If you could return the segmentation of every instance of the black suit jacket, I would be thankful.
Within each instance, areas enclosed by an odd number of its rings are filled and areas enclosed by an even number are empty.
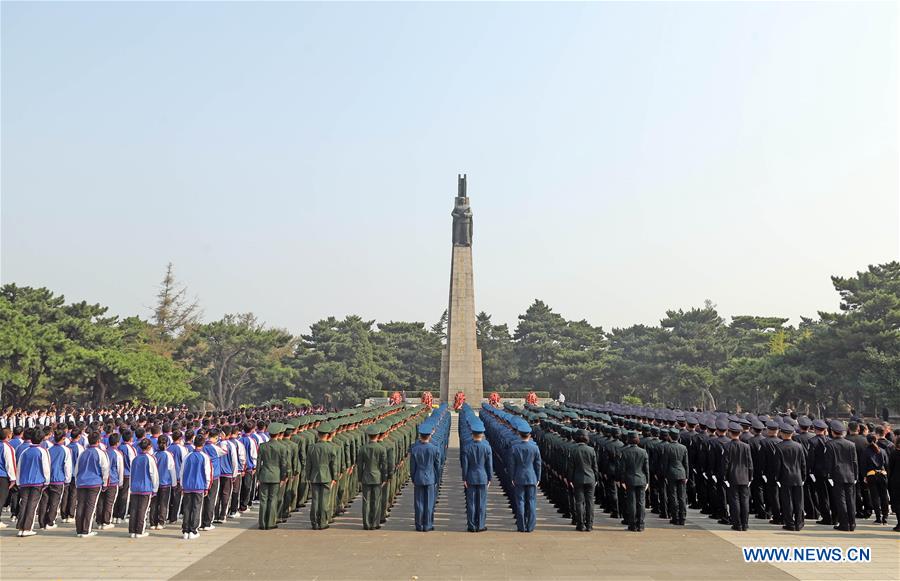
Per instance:
[[[830,440],[826,447],[825,463],[827,476],[833,480],[836,484],[851,484],[857,481],[859,473],[859,468],[855,444],[843,438],[839,438]]]
[[[796,486],[804,484],[807,474],[806,453],[801,443],[791,440],[783,440],[776,448],[779,464],[779,469],[778,482],[783,486]]]
[[[753,478],[753,463],[750,445],[738,439],[730,441],[724,448],[724,465],[725,479],[732,486],[749,485]]]

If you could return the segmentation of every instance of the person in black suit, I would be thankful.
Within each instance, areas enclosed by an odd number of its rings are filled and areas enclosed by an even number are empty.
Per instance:
[[[894,513],[898,520],[897,525],[892,529],[900,533],[900,437],[894,437],[894,446],[889,454],[888,473],[888,489]]]
[[[760,448],[758,454],[758,463],[764,485],[766,516],[770,518],[770,524],[783,524],[780,505],[780,500],[778,492],[777,479],[780,467],[777,457],[776,448],[780,441],[777,436],[779,425],[775,420],[768,420],[766,424],[768,435],[760,443]]]
[[[859,473],[859,469],[855,445],[844,438],[847,428],[840,420],[833,420],[831,424],[832,440],[828,442],[825,458],[827,482],[832,486],[832,505],[837,523],[833,528],[843,531],[853,531],[856,527],[856,497],[855,486]]]
[[[753,463],[750,445],[740,440],[741,426],[736,423],[730,423],[728,432],[730,441],[724,448],[724,474],[731,519],[731,529],[738,531],[748,531],[749,511],[749,487],[753,479]]]
[[[859,458],[864,483],[868,486],[872,507],[876,517],[875,524],[887,524],[888,510],[887,469],[890,461],[887,451],[878,445],[877,435],[869,434],[867,444]]]
[[[802,445],[792,439],[794,432],[793,425],[783,424],[779,431],[782,441],[776,448],[779,465],[779,472],[777,481],[784,524],[783,528],[787,530],[800,531],[804,525],[803,487],[807,472],[806,459],[806,453]]]
[[[863,465],[862,459],[867,445],[867,435],[868,429],[865,423],[861,422],[851,421],[848,424],[848,432],[846,439],[855,445],[857,452],[857,457],[860,461],[860,473],[858,477],[856,489],[857,495],[857,518],[867,519],[872,513],[872,505],[869,492],[869,488],[864,478]]]
[[[829,438],[826,434],[828,426],[823,420],[817,419],[812,423],[816,434],[810,441],[809,464],[810,479],[815,483],[815,494],[818,504],[818,508],[821,518],[816,524],[825,525],[834,525],[831,509],[830,489],[827,480],[827,454]]]

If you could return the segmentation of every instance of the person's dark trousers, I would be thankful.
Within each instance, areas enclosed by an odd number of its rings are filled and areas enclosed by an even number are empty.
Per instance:
[[[645,513],[645,486],[636,486],[634,487],[628,487],[626,491],[626,504],[627,506],[629,530],[640,531],[644,529]]]
[[[804,525],[803,486],[781,486],[779,489],[780,502],[784,526],[790,529],[801,530]]]
[[[363,484],[362,494],[363,510],[363,529],[370,530],[380,526],[380,522],[382,501],[381,497],[383,488],[381,484]]]
[[[181,508],[183,516],[182,523],[182,533],[190,533],[197,534],[200,522],[204,496],[202,493],[191,493],[182,493],[181,504]]]
[[[688,477],[686,487],[687,499],[689,504],[692,508],[697,506],[696,491],[696,486],[695,475],[692,470]]]
[[[868,477],[868,491],[870,495],[870,500],[876,519],[886,523],[889,514],[888,507],[888,498],[887,483],[885,477],[881,474],[875,474]],[[900,470],[900,467],[895,468]]]
[[[768,507],[766,507],[765,496],[765,487],[761,479],[754,479],[750,485],[750,492],[755,512],[756,518],[767,518],[769,513]]]
[[[145,531],[152,498],[151,495],[141,494],[132,494],[129,503],[129,533],[134,534],[143,534]]]
[[[733,527],[740,530],[747,530],[749,521],[750,489],[749,485],[731,485],[727,490],[730,518]]]
[[[124,476],[121,481],[119,487],[118,495],[114,509],[113,516],[118,519],[125,519],[129,513],[128,508],[130,493],[130,476]]]
[[[39,524],[40,518],[38,513],[43,492],[44,486],[28,486],[24,487],[19,487],[19,511],[17,523],[17,529],[21,531],[33,531],[35,524]]]
[[[6,505],[10,497],[10,481],[8,477],[0,477],[0,516],[2,516],[2,510]]]
[[[178,485],[171,488],[170,500],[168,514],[168,523],[176,523],[181,513],[182,495],[182,489],[180,485]]]
[[[19,500],[20,496],[19,491],[19,487],[16,487],[14,490],[10,491],[8,500],[10,507],[11,516],[16,517],[18,516],[19,506]]]
[[[778,523],[782,523],[782,518],[778,488],[777,483],[772,481],[765,484],[766,502],[767,511],[772,520]]]
[[[253,490],[255,474],[248,472],[243,476],[240,494],[240,508],[239,506],[240,513],[246,511],[251,502],[251,495]]]
[[[667,479],[666,487],[668,495],[667,503],[670,519],[677,524],[684,524],[686,516],[687,504],[687,497],[686,484],[683,480],[671,479]]]
[[[804,486],[804,499],[805,517],[813,520],[817,520],[819,516],[817,505],[816,490],[815,484],[808,477]]]
[[[150,506],[150,526],[161,526],[165,525],[168,519],[168,514],[170,503],[170,499],[172,488],[171,486],[161,486],[158,490],[157,495],[153,497]]]
[[[606,509],[609,511],[611,518],[619,518],[622,508],[619,502],[619,489],[616,485],[615,481],[611,478],[606,481]]]
[[[856,498],[855,486],[851,483],[836,483],[832,487],[832,509],[834,513],[834,519],[837,525],[843,530],[854,530],[856,526],[856,508],[855,504]]]
[[[76,512],[75,521],[77,534],[87,534],[91,532],[101,489],[97,488],[78,488],[76,495]]]
[[[593,499],[595,484],[574,484],[575,508],[576,525],[586,530],[591,530],[593,525],[594,517],[594,512]]]
[[[659,511],[659,516],[662,518],[671,518],[672,508],[670,507],[668,502],[669,496],[667,488],[667,480],[662,477],[657,477],[657,492],[658,496],[657,500],[657,504]]]
[[[521,532],[532,532],[536,525],[536,486],[532,485],[517,485],[515,488],[516,516],[517,530]]]
[[[44,490],[42,495],[38,512],[39,518],[39,527],[45,528],[54,524],[58,514],[60,503],[65,491],[65,484],[49,484]]]
[[[258,525],[260,529],[267,530],[276,527],[278,512],[278,496],[280,493],[280,483],[276,482],[274,483],[260,483],[259,488],[259,504]]]
[[[203,510],[201,518],[201,528],[208,528],[211,526],[215,516],[215,511],[218,500],[219,486],[219,478],[213,478],[208,494],[204,499],[203,506]]]
[[[76,511],[76,499],[77,489],[73,480],[66,488],[61,501],[60,510],[60,515],[63,520],[74,519]]]
[[[433,529],[434,512],[436,485],[414,485],[414,492],[415,525],[417,531],[427,532]]]
[[[329,519],[328,513],[329,509],[331,492],[329,484],[325,483],[311,483],[311,498],[310,517],[312,528],[317,530],[328,527]],[[277,489],[272,494],[277,493]]]
[[[119,493],[119,489],[117,485],[107,487],[100,492],[98,499],[98,503],[95,520],[96,524],[101,525],[108,525],[112,523],[113,511]]]
[[[243,476],[238,476],[233,479],[233,486],[228,510],[226,514],[231,514],[238,513],[240,509],[240,501],[243,483]]]
[[[218,502],[217,502],[214,516],[216,521],[224,521],[226,518],[233,488],[233,477],[222,476],[219,480]]]
[[[290,476],[282,489],[282,496],[279,508],[279,520],[283,521],[289,518],[294,500],[294,493],[296,489],[294,485],[294,476]]]
[[[857,497],[856,501],[857,511],[857,517],[868,518],[873,513],[874,507],[874,498],[872,497],[870,488],[864,479],[864,475],[861,475],[856,485]]]
[[[486,529],[487,495],[487,485],[477,485],[469,484],[465,490],[466,500],[467,530],[479,532]]]
[[[822,477],[816,481],[816,494],[818,501],[818,508],[821,519],[825,524],[832,524],[834,521],[831,508],[831,492],[826,478]]]

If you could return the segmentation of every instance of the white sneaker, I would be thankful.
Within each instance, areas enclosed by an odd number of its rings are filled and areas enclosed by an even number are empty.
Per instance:
[[[189,540],[190,538],[190,534],[188,533],[183,533],[182,538],[185,540]]]
[[[0,529],[3,529],[8,527],[8,525],[7,525],[1,521],[0,522]]]
[[[23,531],[21,535],[23,537],[28,537],[33,536],[37,534],[35,531]]]
[[[70,518],[64,518],[60,521],[63,523],[69,524],[70,523],[74,520]]]
[[[121,523],[123,519],[119,518],[114,518],[112,523],[119,524]]]
[[[130,533],[130,538],[137,538],[137,535],[134,533]]]
[[[190,533],[189,535],[189,539],[193,540],[198,538],[200,537],[199,533]]]
[[[115,527],[115,525],[113,524],[105,524],[104,527],[106,530],[110,529],[114,529]]]
[[[240,518],[240,514],[237,512],[235,512],[228,515],[228,518],[235,519],[236,519]]]
[[[44,528],[49,529],[54,529],[58,527],[59,526],[55,523],[48,525]]]
[[[17,537],[22,537],[24,531],[17,531]]]
[[[84,535],[86,537],[92,537],[97,536],[98,533],[96,531],[92,531]]]

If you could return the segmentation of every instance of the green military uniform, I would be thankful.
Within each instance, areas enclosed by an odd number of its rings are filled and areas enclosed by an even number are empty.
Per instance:
[[[276,523],[280,501],[280,484],[288,470],[279,440],[272,439],[263,443],[259,447],[256,468],[256,475],[259,486],[259,529],[266,530],[278,527]],[[274,436],[283,430],[283,425],[273,422],[269,427],[270,434]]]
[[[310,489],[306,474],[309,450],[316,440],[315,424],[319,421],[319,417],[308,417],[304,419],[307,428],[298,434],[299,438],[298,443],[300,450],[300,469],[301,474],[299,479],[298,498],[298,507],[304,507],[308,501]]]
[[[626,486],[626,520],[631,531],[640,531],[644,530],[645,506],[645,491],[650,479],[649,464],[649,456],[645,450],[636,445],[630,444],[622,448],[618,456],[619,482]]]
[[[299,446],[289,437],[280,441],[286,451],[288,471],[286,478],[279,515],[282,522],[286,521],[289,517],[295,505],[297,477],[299,468]],[[286,429],[286,434],[291,434],[296,427],[292,420],[288,425]]]
[[[310,517],[312,528],[316,530],[329,527],[331,512],[332,483],[336,480],[339,473],[339,467],[338,450],[332,442],[321,440],[312,445],[309,452],[307,472],[306,476],[311,488],[312,497],[311,502]],[[336,428],[332,424],[325,423],[316,428],[319,434],[331,434]]]
[[[361,448],[358,455],[357,464],[359,479],[362,485],[363,515],[363,529],[368,530],[381,528],[382,506],[382,495],[388,474],[388,451],[379,441],[368,441]],[[384,427],[374,423],[366,429],[366,436],[378,436],[386,431]]]

